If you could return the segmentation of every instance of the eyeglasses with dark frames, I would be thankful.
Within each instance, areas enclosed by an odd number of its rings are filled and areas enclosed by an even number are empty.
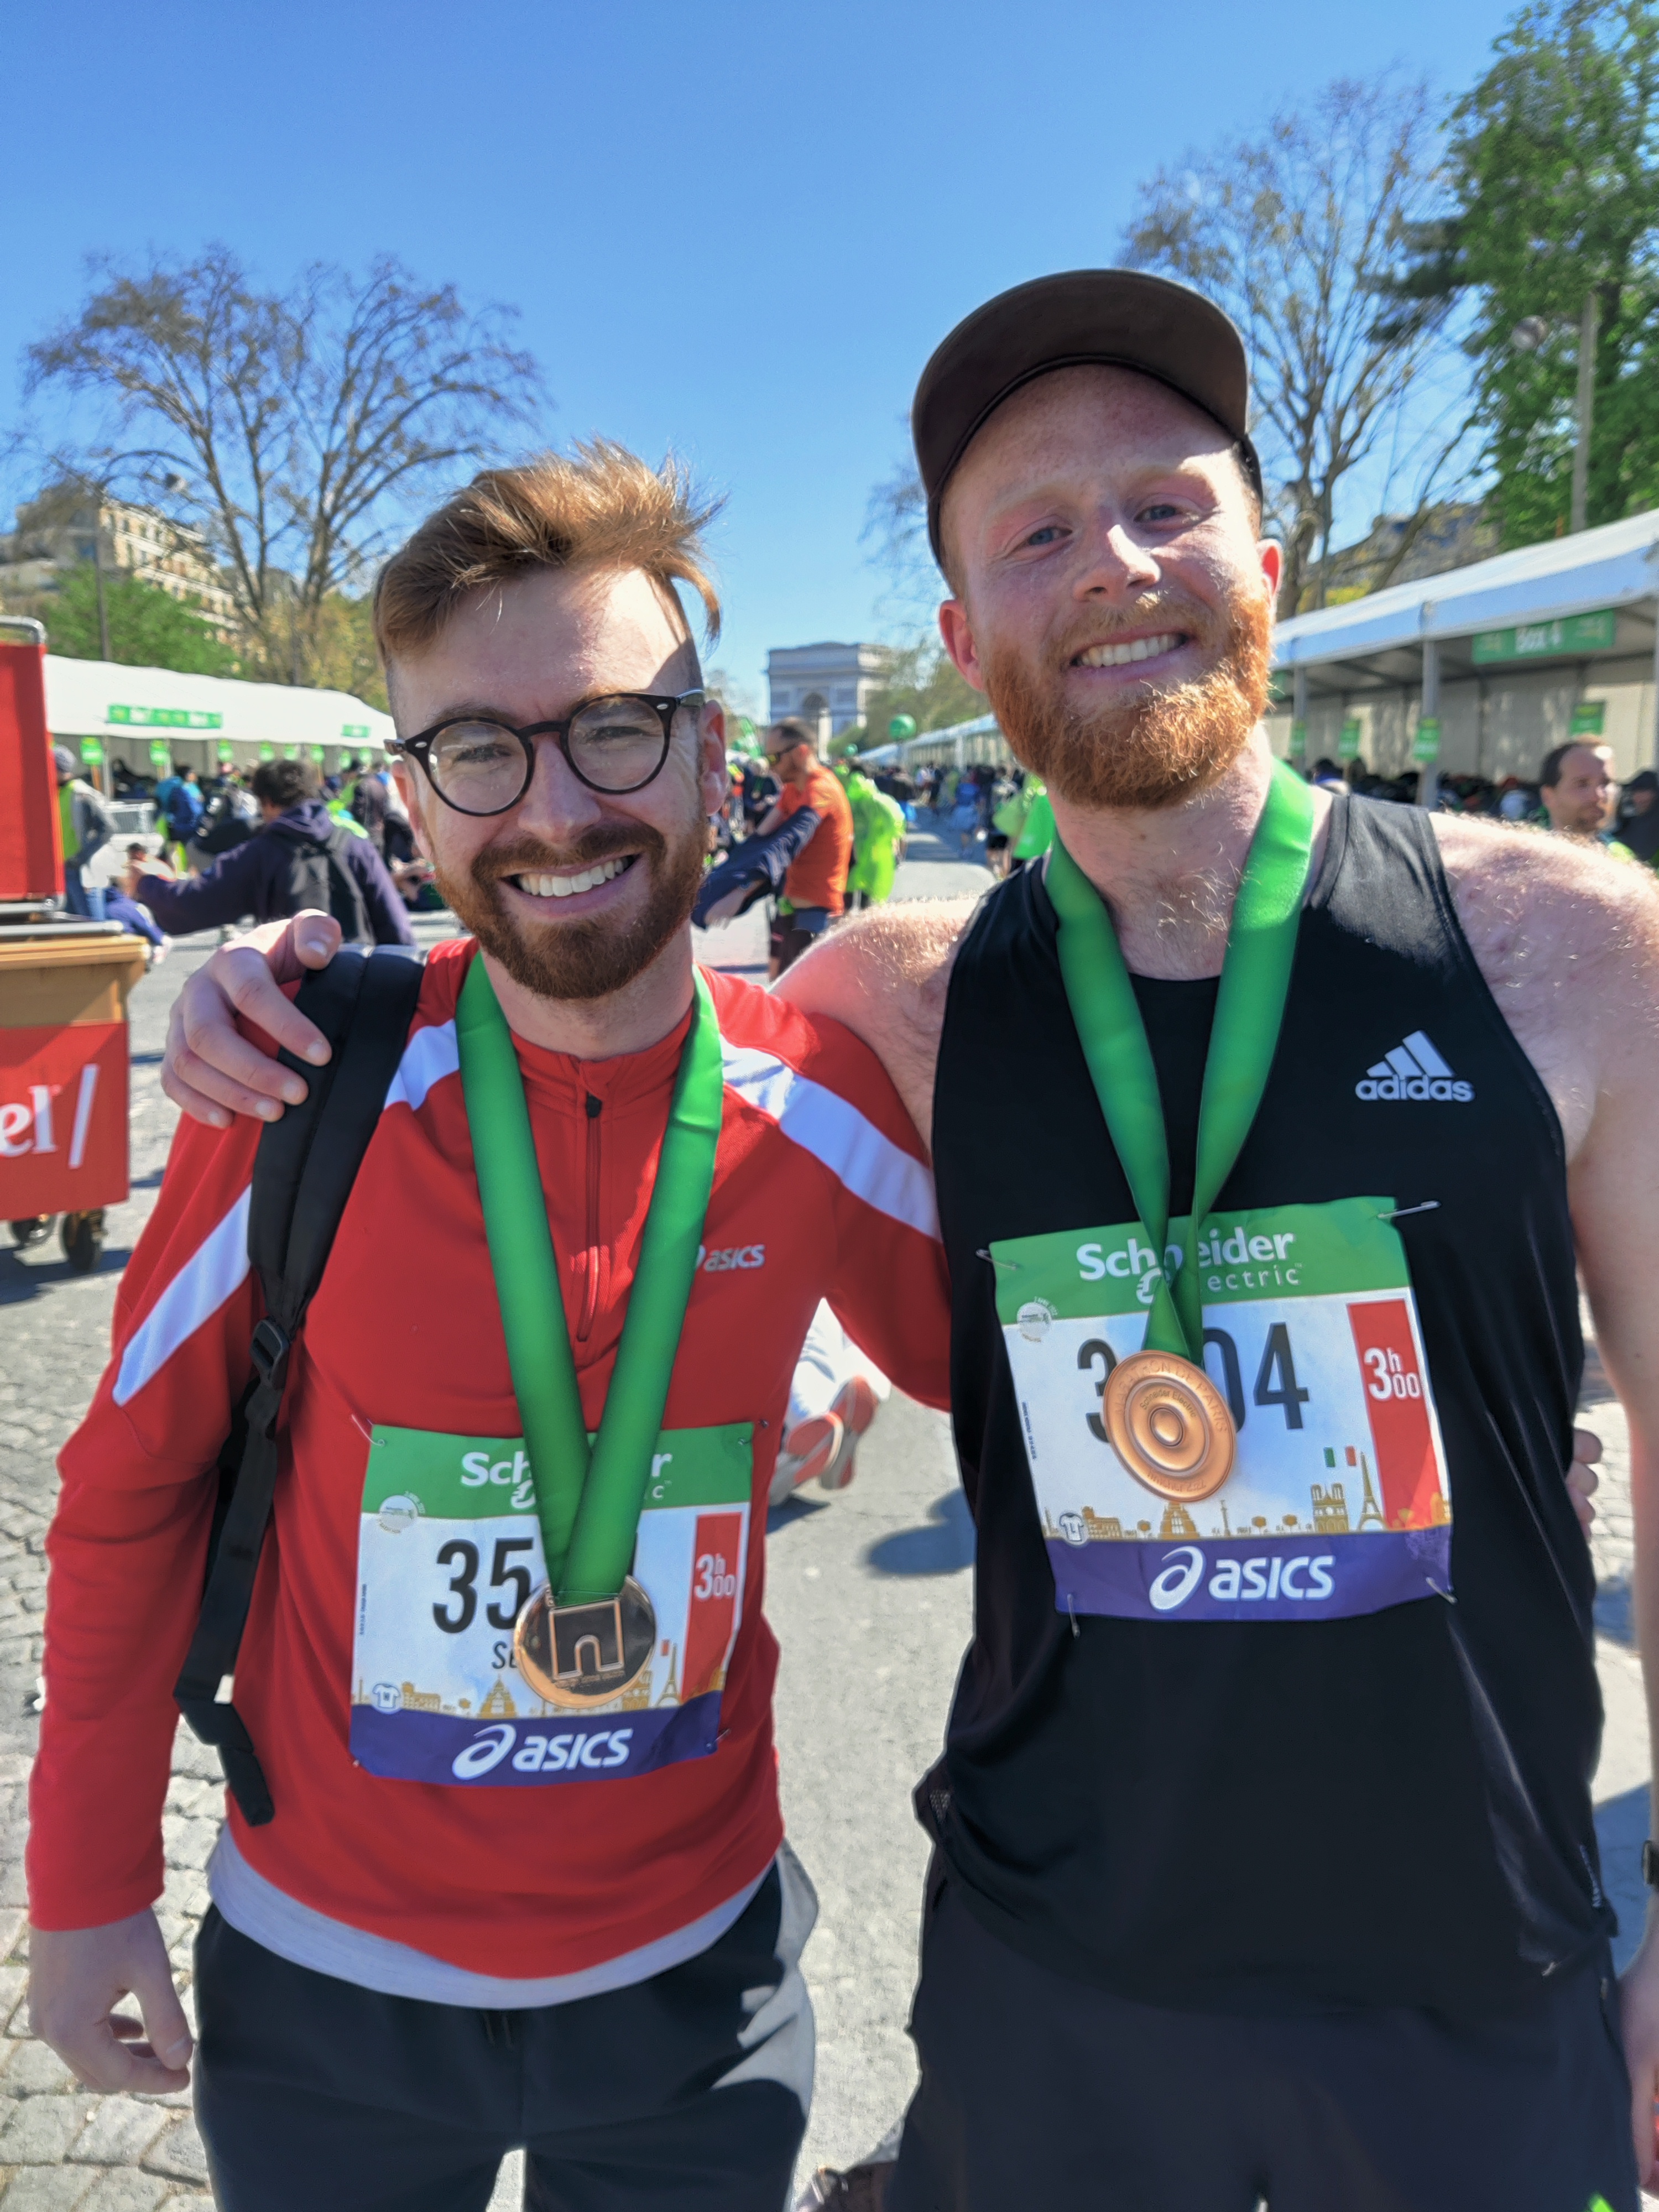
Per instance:
[[[392,739],[388,749],[418,762],[438,799],[455,811],[478,817],[504,813],[521,801],[533,781],[538,738],[555,738],[573,775],[587,788],[610,795],[623,795],[646,787],[659,775],[668,756],[677,713],[702,706],[706,694],[695,689],[676,696],[611,692],[583,702],[562,719],[520,726],[477,714],[452,717],[405,739]]]

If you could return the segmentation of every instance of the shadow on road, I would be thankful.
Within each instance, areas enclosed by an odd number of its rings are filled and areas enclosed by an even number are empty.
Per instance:
[[[0,1249],[0,1308],[30,1301],[54,1285],[89,1278],[76,1275],[65,1261],[25,1262],[13,1251]],[[106,1246],[94,1275],[118,1274],[131,1258],[131,1247]]]
[[[961,1571],[972,1565],[975,1554],[975,1530],[963,1492],[953,1488],[930,1508],[927,1525],[895,1532],[872,1546],[866,1556],[867,1563],[882,1574],[907,1577],[943,1575]]]

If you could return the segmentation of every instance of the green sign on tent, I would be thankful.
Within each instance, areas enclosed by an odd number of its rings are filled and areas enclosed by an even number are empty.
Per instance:
[[[1475,665],[1487,665],[1511,661],[1607,651],[1615,644],[1617,612],[1612,609],[1474,635],[1472,644],[1472,659]]]
[[[370,726],[363,725],[347,724],[341,726],[341,738],[347,741],[368,739],[372,733]]]
[[[270,761],[276,757],[275,747],[267,743],[261,743],[258,748],[258,757],[261,761]]]
[[[216,730],[222,727],[223,716],[218,713],[112,703],[106,710],[106,719],[110,724],[125,726],[165,728],[195,731]]]
[[[1601,737],[1604,734],[1606,701],[1583,701],[1574,707],[1571,716],[1569,735]]]
[[[1353,760],[1360,755],[1362,723],[1358,716],[1350,716],[1345,720],[1340,731],[1338,750],[1341,760]]]
[[[153,766],[165,772],[170,768],[170,752],[166,742],[156,740],[150,743],[148,749],[149,759]]]
[[[105,750],[100,741],[92,737],[80,740],[80,757],[84,764],[95,767],[102,764],[106,757]]]
[[[216,745],[216,757],[222,764],[231,764],[234,758],[234,746],[229,741],[221,740]]]
[[[1425,718],[1419,720],[1413,740],[1412,758],[1419,763],[1427,763],[1437,760],[1441,738],[1441,726],[1437,718]]]

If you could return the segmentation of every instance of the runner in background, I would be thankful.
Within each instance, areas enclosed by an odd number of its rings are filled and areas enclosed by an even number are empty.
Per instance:
[[[819,1302],[792,1376],[785,1430],[769,1498],[772,1508],[785,1503],[794,1490],[815,1480],[827,1492],[845,1489],[854,1478],[856,1449],[890,1393],[891,1384],[876,1364],[851,1342],[827,1303]]]
[[[880,789],[855,758],[838,762],[834,771],[843,785],[851,811],[854,828],[854,854],[848,878],[847,901],[849,910],[882,904],[891,896],[898,863],[902,856],[907,823],[902,804]]]
[[[780,799],[758,825],[757,835],[764,836],[807,805],[819,815],[818,827],[786,877],[770,946],[769,975],[772,980],[789,968],[844,913],[853,845],[853,814],[840,781],[819,759],[813,734],[804,722],[789,717],[765,732],[766,757],[782,786]]]

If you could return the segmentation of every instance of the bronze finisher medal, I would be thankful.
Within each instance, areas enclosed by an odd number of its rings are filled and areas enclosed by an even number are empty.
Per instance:
[[[1275,767],[1235,902],[1203,1079],[1190,1222],[1172,1282],[1169,1267],[1170,1166],[1162,1101],[1144,1024],[1112,923],[1102,900],[1056,836],[1045,882],[1060,924],[1057,951],[1068,1001],[1106,1124],[1148,1239],[1167,1264],[1147,1276],[1152,1295],[1143,1349],[1117,1358],[1103,1392],[1102,1422],[1115,1453],[1135,1480],[1164,1499],[1189,1503],[1213,1496],[1232,1473],[1237,1438],[1228,1406],[1202,1366],[1204,1329],[1196,1249],[1207,1217],[1240,1153],[1263,1096],[1282,1021],[1311,848],[1314,807],[1309,787],[1282,763]]]
[[[519,1669],[532,1689],[549,1704],[576,1709],[599,1706],[617,1698],[648,1665],[656,1638],[656,1619],[649,1596],[629,1575],[617,1596],[581,1603],[556,1604],[545,1583],[525,1605],[514,1626],[514,1646]]]
[[[1237,1437],[1229,1408],[1206,1371],[1178,1354],[1145,1349],[1119,1359],[1104,1389],[1102,1413],[1114,1449],[1131,1474],[1164,1499],[1191,1503],[1208,1498],[1224,1485],[1233,1469]]]
[[[528,1686],[550,1705],[578,1709],[605,1705],[620,1697],[649,1665],[658,1632],[649,1595],[629,1571],[702,1236],[722,1113],[723,1075],[718,1022],[707,982],[696,975],[691,1023],[682,1054],[619,1348],[597,1436],[590,1450],[525,1095],[513,1041],[481,957],[474,957],[460,995],[456,1021],[464,1092],[508,1359],[532,1474],[548,1579],[520,1610],[513,1635],[515,1662]]]

